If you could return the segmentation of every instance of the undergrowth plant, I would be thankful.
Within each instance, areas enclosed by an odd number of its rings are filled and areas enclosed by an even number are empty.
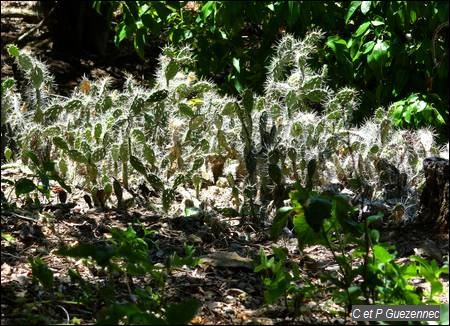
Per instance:
[[[383,215],[379,214],[367,216],[360,222],[356,222],[355,215],[360,214],[359,209],[352,205],[349,198],[340,194],[320,193],[304,187],[297,183],[294,191],[290,193],[290,205],[279,209],[271,231],[273,238],[277,239],[288,219],[292,219],[301,254],[306,246],[315,245],[323,245],[331,251],[333,260],[339,267],[339,272],[323,272],[320,277],[330,285],[335,301],[345,304],[347,315],[354,304],[405,304],[414,305],[426,303],[431,304],[439,303],[439,295],[444,288],[439,278],[441,274],[448,274],[448,261],[442,267],[434,260],[430,262],[418,256],[411,256],[408,263],[396,263],[395,247],[379,242],[380,234],[373,226]],[[265,254],[261,256],[261,263],[254,271],[271,269],[274,276],[265,279],[267,302],[272,303],[284,294],[287,306],[286,296],[292,293],[305,299],[305,293],[310,293],[309,287],[302,287],[297,285],[301,279],[298,266],[287,269],[283,264],[284,259],[277,248],[274,252],[279,262],[266,260]],[[413,284],[411,279],[422,279],[430,285],[430,291],[424,291]],[[292,300],[294,307],[299,304]]]
[[[193,268],[199,263],[199,259],[193,256],[195,251],[192,246],[185,246],[186,257],[181,257],[174,253],[166,266],[152,262],[150,258],[148,240],[152,232],[144,228],[144,237],[140,237],[131,226],[124,230],[112,229],[110,239],[99,244],[81,243],[71,246],[61,246],[57,252],[59,255],[79,259],[92,270],[96,270],[102,275],[106,275],[106,281],[103,285],[89,286],[88,280],[83,278],[76,269],[69,269],[69,275],[72,283],[80,286],[82,293],[78,299],[88,306],[92,306],[97,299],[101,303],[101,307],[96,316],[96,324],[105,325],[123,323],[132,324],[164,325],[169,324],[186,324],[194,317],[201,304],[197,299],[187,299],[180,303],[168,304],[162,290],[165,284],[168,273],[175,268],[185,265]],[[48,291],[54,290],[54,277],[52,272],[40,257],[29,258],[32,269],[33,280],[37,281]],[[119,286],[125,286],[128,294],[124,296]],[[146,276],[146,286],[141,285],[142,280],[135,280]]]

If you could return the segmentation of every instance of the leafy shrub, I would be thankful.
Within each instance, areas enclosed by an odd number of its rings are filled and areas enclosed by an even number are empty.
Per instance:
[[[109,281],[105,286],[104,297],[105,305],[98,313],[98,324],[116,324],[124,320],[129,324],[149,324],[153,325],[168,324],[186,324],[194,317],[200,307],[198,300],[189,299],[180,303],[168,305],[164,303],[161,291],[167,276],[164,268],[151,262],[148,245],[144,238],[138,237],[136,231],[130,227],[125,230],[111,229],[111,239],[104,245],[81,243],[71,247],[63,246],[59,249],[58,254],[65,256],[92,260],[107,273]],[[130,294],[130,301],[118,302],[113,274],[123,275],[130,291],[130,284],[133,290]],[[192,247],[186,246],[187,257],[180,257],[175,254],[171,264],[170,268],[177,267],[179,263],[193,267],[199,262],[193,255],[194,251]],[[134,288],[133,277],[150,276],[152,284],[144,289]],[[44,285],[49,283],[50,277],[42,267],[37,271],[38,264],[33,269],[33,273],[38,275],[39,279]],[[84,283],[83,279],[72,272],[77,282]]]
[[[438,111],[429,103],[419,94],[412,94],[405,99],[398,101],[392,104],[390,108],[391,116],[396,126],[404,128],[407,127],[412,127],[416,129],[427,125],[440,126],[445,124],[445,121]]]
[[[170,43],[179,46],[188,43],[192,45],[197,62],[196,70],[199,75],[212,78],[228,93],[240,93],[247,88],[262,94],[265,77],[263,72],[269,57],[275,53],[272,46],[285,32],[303,38],[312,25],[329,33],[327,41],[313,61],[316,67],[328,64],[331,87],[335,88],[351,86],[361,91],[361,107],[355,112],[354,121],[361,122],[365,117],[372,116],[376,107],[385,106],[414,92],[434,94],[440,103],[436,108],[444,119],[448,120],[447,96],[448,72],[448,40],[444,32],[448,26],[448,3],[436,1],[422,2],[413,1],[383,2],[352,1],[348,3],[334,2],[249,2],[221,1],[155,2],[141,1],[135,2],[117,1],[107,10],[116,14],[111,22],[116,34],[115,39],[116,45],[127,39],[132,42],[137,52],[144,58],[144,46],[152,42]],[[94,6],[100,11],[104,11],[101,1],[95,1]]]
[[[332,253],[334,262],[338,264],[340,273],[327,273],[322,276],[336,285],[333,295],[336,301],[345,303],[349,313],[352,304],[405,304],[438,303],[438,296],[442,291],[442,284],[438,278],[441,273],[448,273],[448,263],[441,267],[435,261],[429,262],[417,256],[410,256],[411,263],[398,264],[395,260],[396,255],[388,245],[379,242],[380,233],[371,226],[381,218],[382,214],[367,216],[361,222],[357,222],[358,211],[350,203],[349,199],[342,195],[331,195],[327,193],[318,193],[297,184],[296,190],[290,193],[291,205],[280,209],[277,214],[272,229],[272,237],[277,238],[286,222],[292,217],[300,251],[306,246],[319,244],[327,247]],[[269,292],[276,296],[266,298],[268,302],[272,302],[279,296],[287,291],[299,277],[294,278],[290,277],[277,276],[278,282],[265,282]],[[284,268],[262,256],[261,265],[254,270],[259,271],[270,266],[276,275],[290,275]],[[429,294],[421,292],[409,282],[413,278],[422,278],[431,284]],[[354,248],[349,253],[348,248]],[[297,270],[293,275],[299,275]]]

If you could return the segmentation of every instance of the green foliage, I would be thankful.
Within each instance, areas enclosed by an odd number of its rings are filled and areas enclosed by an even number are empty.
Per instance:
[[[417,129],[429,125],[439,127],[445,124],[445,122],[442,116],[432,104],[427,101],[425,97],[419,94],[411,94],[406,99],[398,101],[392,104],[390,108],[391,116],[396,126],[403,128],[411,127]]]
[[[440,273],[448,273],[448,263],[440,268],[435,261],[429,262],[417,256],[410,257],[411,262],[400,264],[395,261],[396,255],[389,246],[378,242],[379,232],[369,226],[381,217],[380,215],[368,216],[361,222],[355,221],[355,210],[346,198],[341,195],[320,194],[296,184],[296,190],[290,193],[292,207],[284,207],[280,209],[272,227],[272,234],[276,236],[280,233],[280,223],[285,222],[287,217],[292,218],[300,250],[309,245],[321,244],[326,246],[331,252],[340,270],[339,274],[323,274],[325,278],[330,280],[336,287],[333,294],[336,301],[345,303],[348,308],[353,304],[419,304],[424,302],[433,303],[437,302],[437,295],[442,292],[442,284],[439,279]],[[280,283],[281,278],[288,283],[293,280],[279,275],[275,280],[265,281],[270,293],[275,294],[266,298],[270,304],[288,289],[286,283]],[[270,268],[275,274],[286,275],[287,271],[280,272],[280,266],[274,263],[274,259],[269,260],[261,253],[261,263],[254,271],[259,271]],[[413,278],[421,278],[430,284],[431,291],[427,294],[423,293],[409,281]],[[356,247],[352,252],[346,254],[343,248]]]
[[[31,265],[32,269],[33,279],[39,281],[45,289],[49,290],[53,287],[54,281],[53,273],[49,268],[45,262],[39,257],[35,257],[37,258],[31,258],[30,257],[29,262]]]
[[[281,35],[292,33],[297,37],[304,37],[312,25],[329,33],[325,47],[321,49],[317,58],[311,61],[315,67],[326,64],[329,68],[332,86],[337,88],[349,85],[361,91],[361,107],[354,117],[357,122],[373,114],[373,109],[406,97],[412,92],[433,93],[445,103],[448,98],[446,90],[448,65],[448,40],[443,33],[448,27],[448,3],[439,1],[419,2],[400,1],[387,3],[379,2],[353,1],[349,3],[331,2],[324,3],[307,1],[301,2],[228,2],[224,1],[188,2],[177,3],[162,1],[156,2],[140,1],[130,4],[125,1],[117,1],[103,9],[101,1],[93,1],[98,11],[116,12],[111,24],[116,33],[114,41],[118,44],[128,39],[132,42],[138,54],[144,58],[146,45],[156,40],[162,43],[170,42],[178,46],[188,43],[192,44],[197,62],[196,70],[200,75],[214,78],[228,92],[241,92],[248,88],[261,93],[264,85],[264,69],[268,57],[274,53],[272,46]],[[441,116],[447,119],[448,107],[440,104],[437,108]],[[176,65],[172,63],[167,66],[169,71]],[[309,96],[314,99],[314,93]]]
[[[172,255],[169,258],[168,267],[172,269],[173,268],[178,268],[183,266],[187,266],[191,268],[198,266],[200,263],[200,259],[195,257],[194,256],[195,250],[193,246],[185,244],[184,246],[185,256],[186,257],[180,257],[176,252]]]
[[[92,259],[99,266],[106,269],[110,278],[113,272],[124,274],[132,284],[132,278],[138,276],[150,276],[156,285],[155,289],[147,288],[143,290],[137,288],[134,295],[136,299],[131,302],[119,303],[115,301],[114,296],[115,287],[113,278],[104,286],[104,298],[108,304],[98,313],[97,324],[117,324],[124,321],[128,324],[147,324],[151,325],[172,324],[186,324],[195,316],[201,305],[197,299],[189,299],[180,303],[168,305],[162,303],[159,292],[161,290],[167,276],[162,267],[152,263],[149,254],[149,248],[145,238],[150,232],[144,228],[144,238],[139,237],[133,228],[129,227],[124,230],[112,228],[110,241],[102,245],[81,243],[71,247],[63,246],[58,250],[58,254],[77,258]],[[199,259],[194,257],[195,249],[191,246],[185,246],[186,257],[180,257],[175,254],[171,256],[168,268],[180,267],[184,265],[193,266],[199,264]],[[81,284],[89,292],[85,282],[78,273],[72,270],[69,274],[72,280]]]

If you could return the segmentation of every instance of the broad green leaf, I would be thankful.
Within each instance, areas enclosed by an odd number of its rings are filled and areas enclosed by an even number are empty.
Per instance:
[[[206,21],[206,18],[210,16],[210,15],[215,9],[216,5],[215,1],[208,1],[202,6],[201,10],[203,17],[204,21]]]
[[[323,224],[324,219],[331,217],[332,204],[329,200],[323,197],[317,196],[310,196],[304,206],[303,204],[305,218],[310,227],[316,232],[319,232]]]
[[[233,61],[233,65],[237,72],[240,73],[240,60],[237,58],[233,58],[232,63]]]
[[[367,57],[367,62],[369,66],[376,74],[380,74],[381,73],[381,69],[386,62],[388,58],[390,47],[388,42],[387,41],[377,40],[377,41],[371,53]]]
[[[56,252],[60,255],[78,258],[91,258],[95,260],[100,266],[106,266],[110,265],[110,261],[112,257],[116,254],[116,249],[109,245],[91,244],[85,243],[81,243],[71,247],[63,246]]]
[[[11,242],[15,240],[15,238],[10,234],[5,232],[1,232],[1,238],[8,242]]]
[[[21,195],[26,194],[36,189],[36,185],[34,184],[32,180],[25,178],[19,178],[15,183],[15,190],[16,196],[20,196]]]
[[[199,214],[202,210],[200,208],[194,207],[186,207],[184,211],[184,215],[187,217],[191,216],[195,216]]]
[[[378,244],[377,244],[373,246],[373,252],[376,259],[376,260],[381,262],[382,263],[386,264],[390,263],[394,256],[390,254],[389,253],[384,247]]]
[[[370,41],[368,42],[363,45],[363,49],[362,53],[365,54],[370,53],[368,52],[372,51],[373,47],[375,46],[375,42],[374,41]]]
[[[277,239],[286,225],[290,214],[293,210],[293,208],[291,207],[281,207],[281,208],[277,210],[276,215],[273,221],[271,229],[271,235],[272,239]]]
[[[359,26],[354,35],[355,38],[359,37],[366,32],[370,25],[370,22],[365,22]]]
[[[293,219],[294,229],[297,235],[298,243],[299,248],[302,249],[306,246],[310,245],[321,244],[323,243],[323,238],[321,234],[314,231],[307,222],[303,213],[297,213]]]
[[[370,225],[382,219],[383,217],[383,213],[381,212],[378,213],[374,215],[370,215],[372,216],[367,217],[367,221],[368,225]]]
[[[336,219],[340,224],[344,230],[354,233],[358,233],[362,232],[360,225],[352,218],[350,214],[352,211],[352,207],[347,198],[337,195],[332,199],[332,217]]]
[[[362,1],[361,6],[361,11],[364,15],[369,12],[371,5],[372,1]]]
[[[345,17],[345,23],[348,24],[348,22],[354,13],[361,4],[362,1],[352,1],[350,4],[350,6],[347,13]]]
[[[371,20],[371,24],[375,27],[383,25],[384,25],[386,24],[382,21],[376,20],[372,21]]]

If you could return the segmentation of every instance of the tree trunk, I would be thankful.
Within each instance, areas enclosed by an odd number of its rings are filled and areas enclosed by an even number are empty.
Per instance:
[[[420,200],[421,204],[419,214],[419,222],[430,225],[431,224],[438,231],[443,231],[447,232],[448,226],[449,202],[449,160],[437,157],[431,157],[424,160],[423,165],[426,181]]]

